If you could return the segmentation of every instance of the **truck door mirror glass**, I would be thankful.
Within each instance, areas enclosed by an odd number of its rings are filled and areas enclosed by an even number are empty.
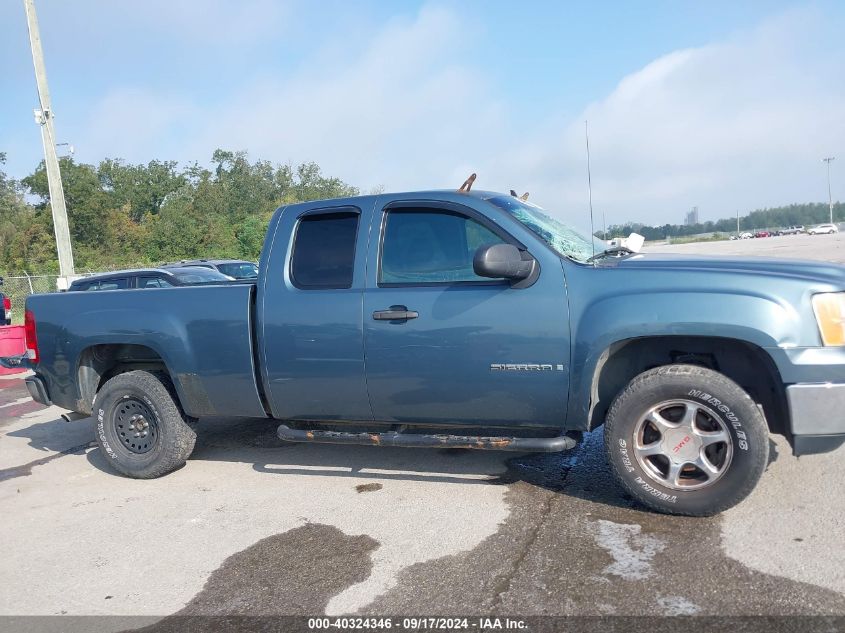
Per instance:
[[[535,263],[533,258],[524,259],[520,250],[511,244],[500,243],[481,246],[477,249],[473,261],[474,272],[478,275],[483,277],[505,279],[516,281],[528,278],[533,271]]]

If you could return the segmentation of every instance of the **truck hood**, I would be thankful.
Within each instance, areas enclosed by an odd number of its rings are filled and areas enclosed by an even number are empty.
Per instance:
[[[786,259],[751,257],[724,257],[700,255],[683,255],[652,253],[640,253],[618,259],[606,259],[601,264],[614,266],[623,269],[697,271],[715,273],[733,273],[771,277],[776,276],[818,282],[838,284],[845,288],[845,266],[832,263],[794,259]]]

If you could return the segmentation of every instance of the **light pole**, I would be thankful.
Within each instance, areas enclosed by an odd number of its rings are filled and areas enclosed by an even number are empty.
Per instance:
[[[57,282],[59,289],[67,289],[70,277],[74,276],[74,265],[64,195],[56,150],[53,116],[37,19],[35,11],[34,0],[24,0],[24,4],[28,27],[40,107],[34,110],[35,121],[40,126],[45,157],[45,169],[47,174],[50,202],[52,213],[60,272],[60,276]]]
[[[829,203],[830,223],[833,224],[833,207],[831,186],[830,167],[831,162],[837,157],[832,156],[821,159],[827,163],[827,175],[828,183]]]

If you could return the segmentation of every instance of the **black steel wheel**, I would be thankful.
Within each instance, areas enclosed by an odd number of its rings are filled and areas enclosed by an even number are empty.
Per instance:
[[[116,376],[107,381],[98,393],[94,405],[97,422],[97,442],[113,468],[123,474],[135,478],[156,478],[182,467],[193,450],[196,436],[180,406],[175,390],[166,374],[143,371],[131,371]]]
[[[143,454],[154,448],[159,437],[158,428],[158,422],[153,412],[143,401],[137,398],[132,397],[122,400],[116,408],[113,417],[114,431],[119,437],[124,446],[130,451],[137,454]]]

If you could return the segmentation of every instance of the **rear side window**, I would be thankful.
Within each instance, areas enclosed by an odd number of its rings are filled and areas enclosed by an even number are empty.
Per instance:
[[[297,287],[308,289],[342,289],[351,287],[353,279],[355,247],[359,216],[356,212],[337,212],[302,217],[299,223],[296,232],[291,263],[291,277]]]

